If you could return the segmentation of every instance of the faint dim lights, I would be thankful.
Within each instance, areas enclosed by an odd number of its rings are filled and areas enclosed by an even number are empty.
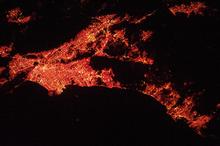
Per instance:
[[[207,5],[206,7],[205,3],[201,2],[190,2],[190,4],[189,5],[183,4],[174,6],[169,8],[171,12],[175,15],[178,13],[183,13],[187,15],[188,16],[189,16],[194,13],[194,14],[199,15],[203,15],[203,12],[207,9]]]
[[[13,9],[8,11],[8,13],[6,17],[7,17],[9,23],[24,24],[28,23],[31,19],[31,16],[23,16],[23,14],[22,10],[18,7]]]

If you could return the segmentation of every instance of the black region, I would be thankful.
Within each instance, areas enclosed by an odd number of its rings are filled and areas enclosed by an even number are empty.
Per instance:
[[[162,106],[150,96],[144,95],[131,90],[109,89],[102,87],[94,87],[90,88],[86,87],[69,86],[61,95],[52,97],[47,95],[47,90],[35,83],[29,82],[24,82],[19,87],[14,90],[13,94],[7,93],[1,100],[1,112],[7,113],[1,118],[1,132],[3,133],[1,143],[2,146],[12,146],[14,145],[31,146],[71,145],[88,146],[92,145],[97,146],[105,145],[109,146],[120,145],[149,145],[160,146],[161,144],[173,146],[178,145],[182,146],[189,145],[208,146],[208,141],[198,136],[182,122],[175,123],[166,113],[165,107]]]

